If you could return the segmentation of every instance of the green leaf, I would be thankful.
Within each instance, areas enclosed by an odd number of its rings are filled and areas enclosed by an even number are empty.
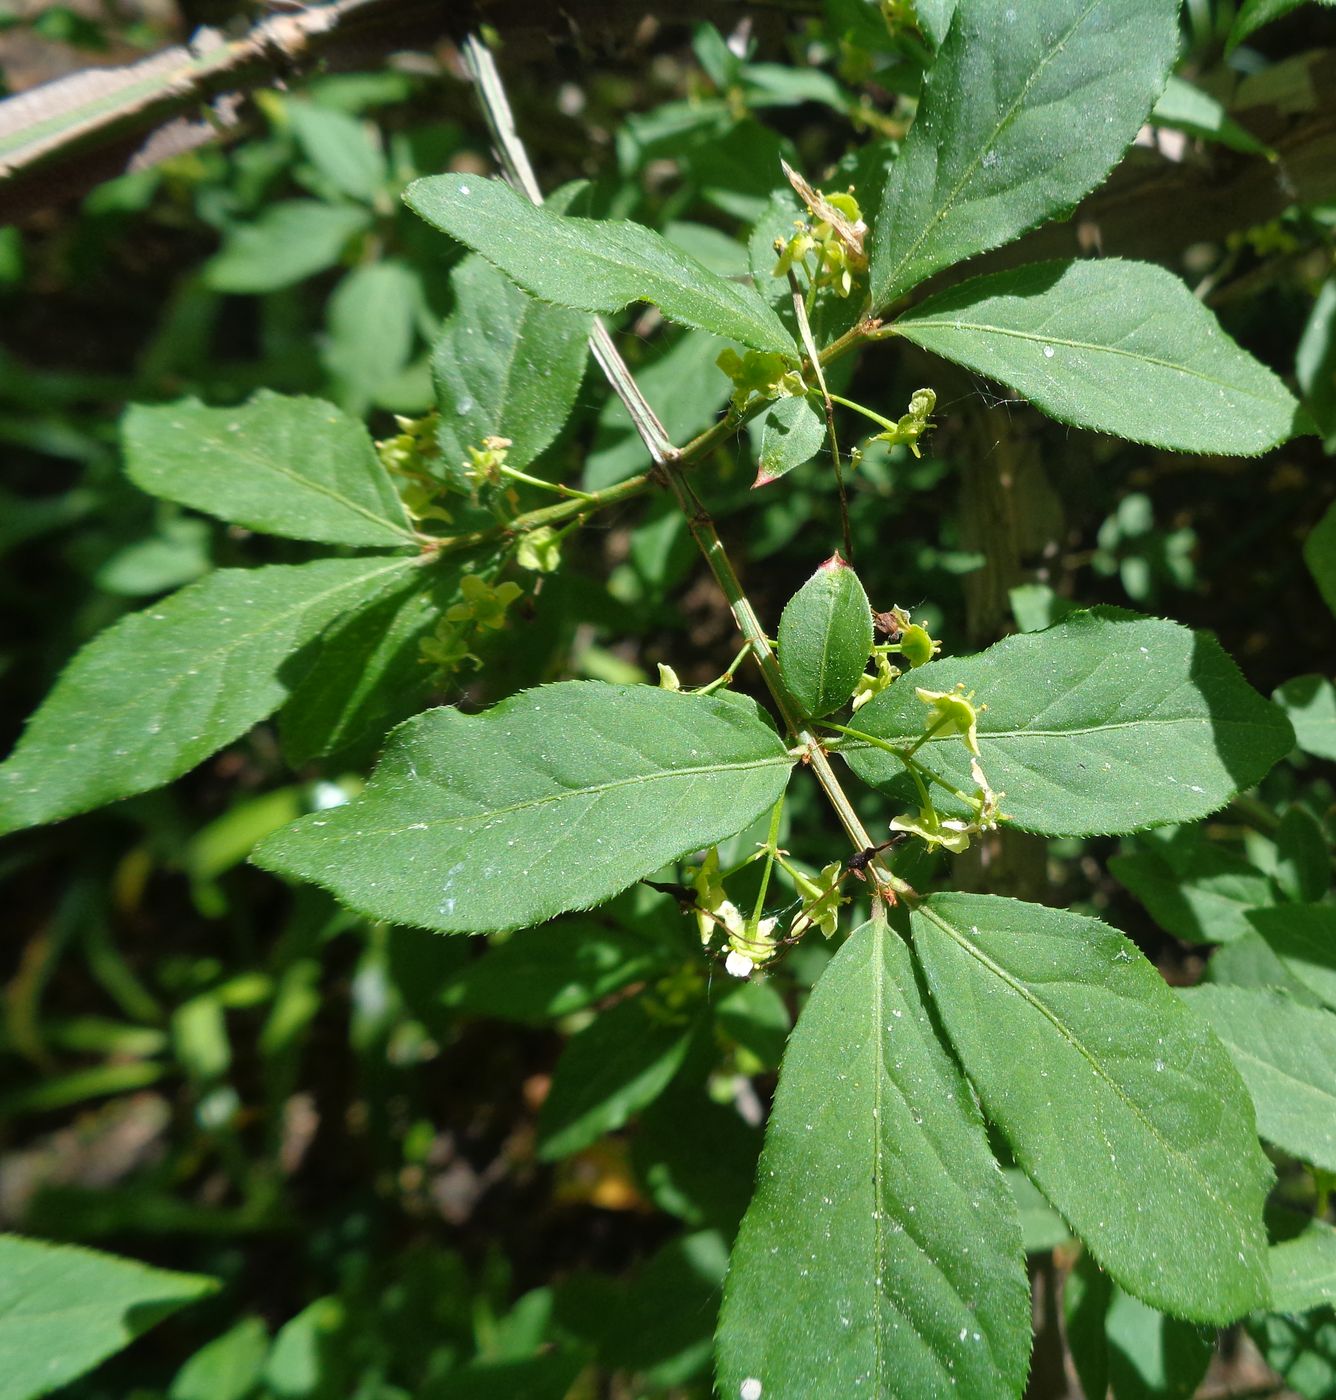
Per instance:
[[[1162,90],[1178,51],[1177,0],[974,0],[959,9],[926,81],[917,115],[888,180],[871,250],[872,305],[878,310],[941,269],[1003,244],[1044,220],[1064,214],[1103,179],[1133,138]]]
[[[205,284],[213,291],[240,294],[263,294],[285,288],[338,264],[352,239],[371,225],[371,211],[354,205],[331,205],[312,200],[291,200],[269,205],[255,221],[229,228],[222,249],[204,265]]]
[[[654,1101],[681,1067],[691,1043],[694,1023],[670,1019],[648,1006],[645,997],[633,997],[604,1012],[570,1040],[553,1073],[551,1088],[538,1117],[538,1156],[546,1161],[556,1160],[583,1149],[602,1136],[623,1126],[631,1115]]]
[[[1248,1331],[1268,1366],[1283,1376],[1290,1389],[1307,1400],[1332,1400],[1336,1395],[1336,1319],[1329,1308],[1323,1308],[1300,1317],[1271,1313],[1249,1320]]]
[[[631,1145],[632,1163],[647,1194],[660,1209],[679,1217],[692,1227],[711,1226],[733,1236],[751,1198],[761,1140],[760,1130],[745,1122],[732,1105],[719,1104],[709,1097],[705,1085],[684,1072],[640,1117]]]
[[[1219,99],[1177,76],[1170,76],[1164,92],[1151,113],[1153,125],[1172,128],[1219,143],[1246,154],[1266,155],[1271,154],[1266,146],[1230,116]]]
[[[1286,970],[1318,997],[1327,1007],[1336,1009],[1336,905],[1312,904],[1260,910],[1250,914],[1250,921],[1280,959]]]
[[[287,660],[332,620],[369,599],[418,564],[415,557],[370,557],[219,571],[143,611],[125,617],[84,647],[67,667],[0,769],[0,833],[58,819],[159,786],[181,775],[279,708],[292,689],[281,673]]]
[[[753,701],[731,694],[708,697],[598,682],[566,682],[521,693],[478,716],[437,708],[398,728],[365,792],[344,807],[313,815],[261,843],[253,858],[269,869],[322,885],[347,904],[379,918],[449,932],[479,932],[527,926],[561,913],[598,904],[672,860],[731,835],[773,805],[785,787],[792,759]]]
[[[9,1400],[24,1400],[45,1395],[81,1375],[180,1308],[217,1288],[213,1279],[150,1268],[130,1260],[69,1246],[58,1246],[6,1235],[0,1237],[0,1392]]]
[[[1008,1140],[1019,1164],[1053,1202],[1113,1278],[1141,1299],[1178,1316],[1206,1323],[1227,1323],[1268,1301],[1268,1277],[1261,1211],[1273,1173],[1257,1143],[1251,1102],[1224,1049],[1124,935],[1092,918],[993,896],[940,893],[912,913],[915,944],[937,1011],[990,1120]]]
[[[1024,1173],[1017,1167],[1003,1168],[1003,1174],[1015,1199],[1021,1227],[1023,1246],[1027,1254],[1046,1252],[1072,1241],[1073,1237],[1065,1222]]]
[[[244,1319],[193,1355],[176,1374],[168,1393],[168,1400],[248,1400],[258,1383],[269,1351],[270,1339],[263,1321],[253,1317]]]
[[[823,716],[847,703],[868,661],[874,640],[871,610],[867,595],[856,573],[837,554],[822,564],[787,604],[780,619],[778,635],[778,662],[787,688],[808,716]]]
[[[1273,836],[1276,849],[1276,863],[1274,878],[1287,898],[1297,903],[1319,902],[1332,886],[1332,860],[1323,826],[1309,810],[1296,804],[1285,812]]]
[[[571,1282],[584,1287],[569,1286],[558,1302],[558,1317],[563,1327],[596,1341],[603,1366],[635,1373],[652,1394],[661,1389],[680,1386],[709,1368],[712,1323],[718,1308],[719,1290],[727,1264],[727,1245],[717,1231],[702,1231],[669,1241],[630,1281],[599,1276]],[[646,1394],[638,1387],[633,1394]]]
[[[1306,0],[1244,0],[1229,36],[1227,50],[1231,50],[1259,29],[1283,17],[1301,6]],[[1320,4],[1333,5],[1336,0],[1316,0]]]
[[[1256,455],[1294,434],[1299,404],[1273,373],[1228,339],[1215,318],[1177,277],[1151,264],[1109,259],[1041,263],[976,278],[926,301],[895,322],[895,331],[912,342],[1009,386],[1059,421],[1170,449],[1190,452]]]
[[[325,401],[260,392],[243,405],[232,409],[209,408],[193,399],[166,406],[133,406],[121,427],[128,476],[144,491],[262,532],[318,542],[371,547],[403,547],[414,543],[411,523],[363,424]]]
[[[714,1006],[716,1024],[725,1037],[735,1041],[766,1069],[778,1069],[792,1024],[788,1008],[781,993],[770,982],[757,979],[746,979],[720,995]]]
[[[431,359],[439,415],[438,438],[448,470],[468,461],[467,447],[479,447],[488,435],[511,439],[507,464],[523,470],[552,442],[571,412],[585,371],[591,322],[589,315],[534,299],[481,257],[468,257],[451,274],[456,307],[445,322]]]
[[[647,227],[624,221],[598,221],[563,216],[531,203],[502,182],[458,173],[418,180],[405,191],[405,201],[418,215],[487,259],[527,291],[547,301],[585,311],[610,313],[642,300],[657,305],[669,320],[796,359],[799,350],[779,319],[754,291],[714,274]]]
[[[1284,711],[1292,723],[1299,748],[1316,757],[1336,760],[1336,687],[1328,678],[1318,675],[1304,675],[1287,682],[1274,692],[1273,699]]]
[[[1205,1019],[1228,1050],[1254,1101],[1259,1135],[1286,1152],[1327,1171],[1336,1172],[1336,1086],[1330,1069],[1336,1062],[1336,1015],[1329,1011],[1299,1005],[1281,992],[1265,989],[1219,986],[1200,986],[1179,992],[1191,1008]]]
[[[364,758],[379,747],[388,729],[417,709],[431,689],[435,672],[424,662],[420,642],[431,633],[445,606],[456,596],[460,569],[439,567],[418,571],[336,620],[293,665],[299,676],[279,716],[279,730],[286,759],[296,768],[318,757]]]
[[[1002,809],[1023,829],[1059,836],[1115,832],[1204,816],[1259,779],[1292,746],[1291,730],[1280,712],[1252,690],[1213,637],[1169,622],[1104,609],[1072,615],[1048,631],[1006,638],[976,657],[931,661],[860,709],[853,720],[858,730],[903,747],[922,733],[925,710],[913,688],[948,692],[959,682],[987,707],[977,719],[982,768],[993,788],[1006,794]],[[972,790],[966,747],[955,737],[925,742],[914,758],[964,790]],[[853,744],[841,750],[856,775],[877,786],[893,781],[902,767],[897,759],[881,750]],[[956,812],[953,799],[934,789],[934,800],[941,812]]]
[[[935,48],[940,48],[946,37],[959,0],[914,0],[914,7],[919,25],[924,35]]]
[[[765,412],[760,421],[760,449],[755,487],[766,485],[807,462],[820,451],[826,439],[826,426],[823,417],[813,404],[803,397],[786,396],[779,399]]]
[[[522,1395],[527,1400],[564,1400],[586,1364],[586,1358],[577,1351],[559,1349],[523,1359],[476,1359],[427,1385],[418,1392],[418,1400],[511,1400]]]
[[[882,921],[872,921],[855,932],[823,973],[789,1041],[758,1173],[758,1187],[733,1250],[717,1341],[719,1391],[727,1397],[762,1395],[767,1400],[808,1400],[816,1395],[1015,1397],[1024,1386],[1029,1348],[1030,1313],[1015,1202],[996,1166],[968,1087],[944,1050],[920,998],[908,948]]]
[[[1336,276],[1330,276],[1320,289],[1296,349],[1295,374],[1304,401],[1322,437],[1325,451],[1329,454],[1336,453]]]
[[[1305,541],[1303,551],[1305,560],[1329,609],[1336,614],[1336,503],[1329,508]]]
[[[1206,965],[1204,980],[1213,985],[1265,988],[1282,991],[1294,1001],[1302,1005],[1321,1008],[1323,1002],[1304,983],[1294,976],[1263,937],[1256,930],[1215,951]]]
[[[577,918],[510,935],[454,976],[441,991],[441,1003],[459,1012],[497,1017],[540,1025],[589,1006],[629,983],[660,975],[665,971],[665,950],[633,932]]]
[[[327,310],[328,339],[322,350],[322,362],[341,390],[340,401],[350,413],[361,414],[406,370],[416,343],[417,321],[422,309],[422,290],[417,276],[407,264],[392,259],[360,266],[343,279],[330,298]]]
[[[1109,872],[1142,903],[1161,928],[1189,943],[1226,943],[1253,932],[1247,916],[1251,910],[1277,903],[1276,890],[1268,877],[1243,858],[1203,838],[1197,831],[1181,830],[1166,838],[1155,836],[1143,840],[1135,852],[1110,858]]]
[[[347,113],[301,100],[294,100],[284,104],[294,135],[304,155],[337,192],[367,204],[373,204],[388,178],[385,156],[371,133],[375,129]]]
[[[1191,1324],[1169,1317],[1121,1290],[1102,1274],[1087,1253],[1064,1283],[1067,1332],[1072,1356],[1084,1395],[1104,1397],[1112,1385],[1113,1400],[1189,1400],[1203,1379],[1214,1350],[1214,1335]]]
[[[1273,1305],[1280,1312],[1301,1313],[1320,1306],[1336,1304],[1336,1230],[1324,1220],[1312,1219],[1296,1237],[1273,1246],[1270,1251]]]
[[[1110,1382],[1110,1357],[1105,1325],[1115,1286],[1088,1253],[1083,1252],[1063,1281],[1064,1330],[1072,1362],[1084,1396],[1107,1400]]]

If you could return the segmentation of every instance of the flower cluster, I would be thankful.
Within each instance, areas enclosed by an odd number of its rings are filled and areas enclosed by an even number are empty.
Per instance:
[[[939,846],[958,855],[967,849],[973,836],[996,829],[1004,816],[1000,809],[1000,801],[1005,794],[993,791],[981,768],[977,718],[985,706],[974,704],[973,692],[966,694],[962,683],[947,693],[919,687],[915,692],[919,700],[928,707],[923,740],[938,736],[959,738],[970,755],[970,771],[974,789],[972,794],[959,794],[968,807],[968,817],[942,817],[929,800],[912,815],[901,815],[890,821],[891,830],[916,835],[930,846]]]
[[[795,221],[795,233],[788,239],[775,239],[777,262],[772,275],[785,278],[791,269],[801,269],[808,274],[812,287],[829,287],[840,297],[847,298],[853,289],[855,278],[866,269],[866,258],[862,251],[862,239],[867,230],[851,186],[847,193],[822,194],[815,192],[809,203],[814,219]],[[808,265],[808,258],[814,258],[814,272]]]
[[[754,397],[765,400],[771,400],[783,397],[802,397],[808,390],[800,372],[779,353],[748,350],[741,356],[730,347],[721,352],[716,361],[717,366],[727,375],[734,385],[731,401],[733,408],[740,413],[746,411]]]

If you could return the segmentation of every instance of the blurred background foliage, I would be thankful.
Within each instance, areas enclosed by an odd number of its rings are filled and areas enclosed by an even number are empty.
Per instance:
[[[672,899],[643,888],[551,930],[473,941],[366,925],[313,890],[290,891],[244,862],[258,837],[358,784],[366,768],[285,769],[272,728],[264,726],[171,788],[5,842],[0,854],[8,911],[0,1034],[0,1226],[217,1276],[224,1287],[65,1392],[82,1398],[705,1397],[718,1288],[751,1175],[785,1032],[830,951],[808,939],[767,982],[734,986],[707,962]],[[386,436],[460,386],[433,383],[431,360],[458,254],[399,204],[416,175],[493,167],[457,50],[445,41],[350,71],[311,70],[258,93],[241,133],[29,214],[0,231],[0,728],[7,746],[74,649],[115,618],[217,566],[303,559],[304,546],[257,538],[138,493],[120,475],[116,424],[127,402],[238,402],[258,387],[329,397]],[[906,349],[841,364],[860,400],[895,418],[922,382],[938,392],[938,425],[919,460],[902,447],[868,453],[851,482],[855,557],[875,607],[905,606],[958,653],[1097,602],[1213,628],[1255,686],[1315,710],[1329,706],[1336,628],[1304,567],[1299,546],[1336,495],[1323,441],[1304,437],[1257,461],[1177,456],[1053,425],[991,385]],[[729,6],[725,32],[640,6],[596,38],[565,25],[498,55],[543,186],[588,179],[596,212],[648,222],[721,273],[768,270],[771,240],[797,213],[777,170],[781,156],[829,189],[860,183],[864,148],[904,134],[926,55],[911,29],[892,34],[874,3]],[[1243,915],[1281,901],[1329,899],[1334,770],[1319,738],[1201,830],[1052,843],[1006,833],[963,861],[966,884],[1099,913],[1134,936],[1171,981],[1271,981]],[[477,707],[520,687],[567,676],[646,681],[664,661],[690,686],[717,677],[737,651],[731,623],[673,509],[635,502],[565,542],[563,569],[532,589],[484,653],[486,668],[435,699]],[[1336,13],[1305,6],[1225,56],[1231,0],[1188,0],[1180,72],[1207,104],[1161,111],[1120,172],[1127,191],[1286,178],[1264,125],[1324,116],[1306,75],[1334,71]],[[1153,216],[1113,249],[1161,260],[1192,285],[1239,341],[1299,388],[1336,447],[1336,191],[1258,221],[1244,208],[1166,253]],[[766,622],[840,538],[836,487],[820,460],[753,494],[755,445],[703,462],[696,474]],[[0,7],[0,74],[10,90],[178,42],[198,20],[245,25],[250,11],[91,0]],[[709,336],[669,332],[649,310],[619,328],[628,357],[677,442],[712,423],[729,392]],[[1209,1381],[1336,1396],[1336,1324],[1327,1312],[1226,1337]],[[534,471],[597,489],[645,467],[629,423],[590,370],[575,415]],[[1074,1260],[1063,1228],[1032,1192],[1024,1198],[1040,1329],[1032,1392],[1060,1396],[1068,1384],[1051,1285]],[[797,788],[785,814],[794,857],[816,869],[841,847],[814,794]],[[593,1106],[549,1095],[562,1053],[617,1080]],[[1328,1180],[1281,1160],[1283,1187],[1305,1210],[1326,1209]],[[1141,1376],[1142,1394],[1190,1394],[1211,1356],[1191,1381]],[[543,1152],[555,1114],[577,1147]],[[1077,217],[1076,233],[1100,249],[1100,224]]]

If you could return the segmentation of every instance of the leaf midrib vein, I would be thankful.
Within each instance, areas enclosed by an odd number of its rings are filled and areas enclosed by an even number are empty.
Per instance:
[[[1040,343],[1048,347],[1062,347],[1075,350],[1123,357],[1192,377],[1212,386],[1243,395],[1265,404],[1276,403],[1274,399],[1232,381],[1217,378],[1191,366],[1139,351],[1119,348],[1115,346],[1050,335],[982,322],[972,322],[953,318],[949,320],[924,319],[916,320],[911,317],[895,323],[907,339],[913,339],[913,330],[926,328],[987,333]]]
[[[287,465],[248,451],[243,443],[236,443],[224,438],[216,438],[213,444],[225,455],[235,455],[257,468],[270,471],[304,489],[325,496],[336,503],[376,524],[385,526],[403,539],[411,540],[413,536],[411,529],[379,514],[316,478],[305,476]]]
[[[324,838],[341,841],[383,836],[398,836],[410,830],[429,830],[439,827],[461,827],[521,812],[525,812],[553,803],[577,798],[596,797],[619,788],[666,779],[709,775],[725,772],[738,773],[761,770],[777,766],[792,766],[788,755],[777,755],[771,758],[666,769],[653,773],[631,775],[591,786],[573,788],[464,816],[451,816],[386,828],[370,829],[363,827],[347,834],[333,833]]]

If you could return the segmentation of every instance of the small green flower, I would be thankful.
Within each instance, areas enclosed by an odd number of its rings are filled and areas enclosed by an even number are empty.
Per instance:
[[[450,622],[472,622],[477,628],[498,630],[505,626],[507,609],[511,603],[521,595],[523,590],[511,580],[494,586],[479,575],[464,575],[459,586],[463,601],[451,605],[444,615]]]
[[[731,401],[737,412],[744,412],[753,396],[768,400],[783,397],[799,397],[806,393],[806,386],[800,374],[781,354],[748,350],[742,357],[730,347],[721,352],[716,361],[717,366],[731,379],[734,385]]]
[[[562,535],[550,526],[542,526],[527,532],[522,538],[516,553],[516,561],[523,568],[542,573],[554,572],[560,567]]]
[[[940,651],[941,643],[934,640],[923,626],[911,623],[902,630],[900,639],[901,655],[908,661],[911,668],[922,666],[932,659]]]
[[[935,409],[936,401],[935,391],[930,388],[923,388],[915,391],[910,400],[908,412],[899,419],[894,428],[873,436],[869,441],[883,441],[891,445],[906,445],[917,459],[921,456],[919,441],[932,427],[931,417]]]
[[[890,829],[917,836],[930,846],[939,846],[955,854],[963,853],[969,847],[971,836],[975,829],[972,824],[958,819],[944,819],[931,807],[920,807],[916,816],[898,816],[890,822]]]
[[[476,670],[482,666],[481,660],[469,650],[467,633],[451,626],[443,618],[435,633],[420,640],[420,651],[423,662],[435,668],[445,677],[461,669],[465,662],[471,662]]]
[[[929,707],[927,728],[939,732],[955,732],[961,737],[970,753],[976,757],[980,755],[977,733],[978,716],[982,708],[971,704],[973,692],[966,696],[962,682],[951,692],[939,692],[917,687],[915,692],[920,701]]]
[[[659,680],[659,687],[669,691],[680,692],[682,688],[679,677],[672,667],[660,661],[657,665]]]
[[[856,683],[852,698],[852,707],[855,712],[865,704],[890,686],[901,674],[900,670],[891,664],[884,653],[878,652],[874,657],[876,671],[875,675],[863,674]]]
[[[511,439],[495,436],[486,436],[481,448],[467,447],[470,461],[462,466],[463,473],[475,492],[484,485],[498,486],[502,481],[501,467],[505,465],[506,454],[512,443]]]
[[[830,938],[837,932],[839,906],[847,901],[840,894],[841,863],[837,861],[824,867],[815,881],[796,871],[790,871],[798,892],[805,902],[805,907],[794,919],[790,929],[791,936],[797,937],[813,926],[819,927],[825,937]]]

